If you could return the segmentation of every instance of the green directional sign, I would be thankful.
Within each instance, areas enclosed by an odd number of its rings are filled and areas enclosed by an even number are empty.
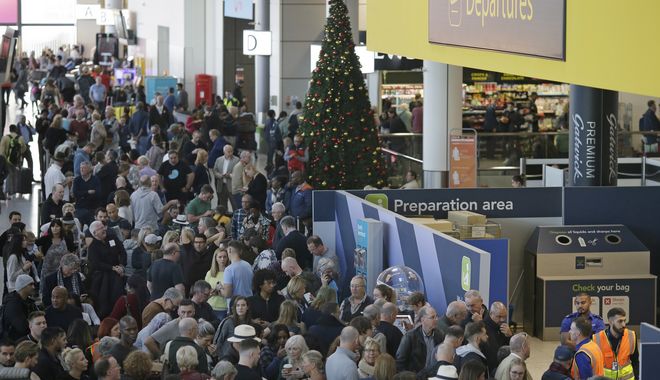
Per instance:
[[[461,274],[461,281],[462,289],[466,291],[470,290],[471,288],[471,280],[470,282],[471,276],[471,261],[469,257],[465,256],[462,257]]]

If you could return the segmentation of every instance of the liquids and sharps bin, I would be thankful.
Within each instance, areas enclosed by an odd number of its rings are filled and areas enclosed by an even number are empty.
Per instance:
[[[566,315],[575,312],[574,299],[579,292],[587,292],[592,298],[591,312],[602,316],[606,322],[607,312],[616,306],[626,310],[629,327],[638,330],[640,322],[656,323],[656,276],[650,274],[650,252],[634,235],[628,228],[622,225],[592,225],[588,226],[541,226],[536,228],[526,246],[524,258],[525,281],[524,292],[524,330],[544,340],[558,340],[561,321]]]

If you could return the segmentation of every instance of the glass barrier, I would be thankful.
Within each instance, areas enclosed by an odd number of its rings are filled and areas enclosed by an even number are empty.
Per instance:
[[[520,173],[520,159],[567,159],[569,147],[569,131],[558,131],[556,132],[522,132],[478,133],[478,176],[479,186],[494,187],[511,187],[511,176]],[[423,151],[423,134],[409,133],[379,134],[382,142],[383,155],[388,171],[388,176],[392,187],[404,182],[406,171],[412,169],[417,173],[420,185],[422,181]],[[618,157],[640,157],[644,155],[644,148],[643,139],[645,135],[655,135],[660,136],[658,132],[618,131],[617,140],[617,149]],[[656,153],[651,153],[647,156],[660,156]],[[527,173],[532,176],[541,174],[540,173]]]

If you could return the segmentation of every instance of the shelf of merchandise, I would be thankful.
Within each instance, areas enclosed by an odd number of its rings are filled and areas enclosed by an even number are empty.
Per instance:
[[[423,84],[382,84],[381,87],[381,99],[392,99],[394,100],[392,104],[393,106],[397,106],[404,103],[408,103],[414,99],[416,94],[420,94],[423,98]]]

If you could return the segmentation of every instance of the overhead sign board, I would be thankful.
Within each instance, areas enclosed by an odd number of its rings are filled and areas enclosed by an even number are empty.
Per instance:
[[[243,30],[243,55],[257,55],[270,56],[272,53],[272,39],[270,31]]]
[[[429,0],[429,24],[428,37],[430,42],[454,46],[484,49],[564,60],[565,54],[566,0]]]
[[[253,0],[224,0],[224,16],[227,17],[251,20],[253,19]]]
[[[364,74],[373,73],[375,69],[374,68],[375,53],[367,50],[366,46],[355,46],[355,52],[358,56],[359,61],[361,65],[361,72]],[[312,44],[310,47],[310,71],[313,72],[315,68],[321,52],[321,45],[316,44]]]

